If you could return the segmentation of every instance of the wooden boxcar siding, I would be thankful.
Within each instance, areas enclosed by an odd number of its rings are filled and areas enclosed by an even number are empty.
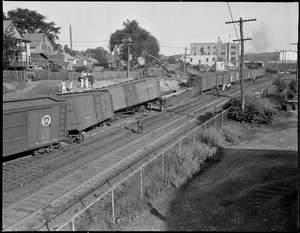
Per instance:
[[[60,95],[60,98],[66,100],[67,104],[67,116],[66,129],[67,131],[72,130],[76,130],[81,131],[86,129],[98,123],[108,119],[113,116],[113,108],[109,92],[102,93],[100,92],[91,93],[84,93],[64,95]]]
[[[138,101],[138,103],[141,103],[149,101],[150,97],[148,91],[146,80],[142,80],[144,81],[138,82],[135,83],[137,95]]]
[[[195,89],[193,88],[189,88],[184,90],[183,90],[173,93],[163,96],[161,98],[162,103],[164,108],[167,107],[176,105],[191,98],[194,94]]]
[[[161,91],[160,86],[158,79],[154,78],[148,78],[144,79],[146,80],[147,87],[149,98],[149,100],[153,100],[157,98],[161,95]]]
[[[216,86],[217,83],[216,74],[212,73],[211,74],[205,75],[202,76],[204,80],[204,89],[202,90],[207,90],[211,89]]]
[[[118,85],[115,85],[105,88],[107,90],[111,93],[112,98],[113,106],[114,111],[118,111],[127,107],[126,99],[125,98],[125,94],[122,86]]]
[[[64,139],[65,133],[65,110],[66,106],[65,103],[60,102],[49,106],[27,107],[25,103],[23,109],[21,106],[18,110],[9,111],[3,111],[3,156],[7,156],[13,154],[49,145],[53,143],[56,143]],[[51,120],[49,125],[43,125],[43,120],[47,114]]]

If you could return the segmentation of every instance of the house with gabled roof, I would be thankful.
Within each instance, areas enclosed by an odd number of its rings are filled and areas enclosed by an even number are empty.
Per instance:
[[[15,40],[15,42],[13,48],[14,52],[12,56],[8,59],[11,61],[11,65],[16,68],[20,68],[24,69],[29,67],[31,61],[30,44],[30,40],[26,38],[24,38],[14,23],[13,20],[3,20],[3,35],[8,34],[6,35],[11,35]]]
[[[98,63],[98,60],[95,59],[90,57],[85,56],[81,54],[79,54],[75,56],[76,61],[76,65],[79,66],[86,66],[91,67],[93,64]]]
[[[58,51],[54,52],[54,44],[51,42],[46,33],[26,33],[22,35],[24,36],[23,37],[31,41],[30,46],[30,48],[33,65],[38,66],[47,67],[51,64],[61,66],[62,61],[57,56],[57,52]]]

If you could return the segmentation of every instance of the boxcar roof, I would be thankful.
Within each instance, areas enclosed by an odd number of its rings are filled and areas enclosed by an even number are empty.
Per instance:
[[[3,100],[3,112],[7,111],[18,110],[38,108],[48,106],[55,105],[64,102],[55,98],[49,97],[48,96],[46,97],[29,98],[23,99],[15,99]]]

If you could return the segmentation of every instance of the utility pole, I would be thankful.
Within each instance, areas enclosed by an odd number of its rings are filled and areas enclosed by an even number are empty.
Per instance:
[[[71,25],[69,26],[70,32],[70,47],[72,52],[72,56],[74,56],[73,52],[72,39],[72,34]]]
[[[131,37],[127,38],[129,39],[123,39],[123,45],[127,45],[128,47],[128,58],[127,73],[127,78],[129,78],[130,66],[130,47],[132,44],[131,45],[132,40],[131,42]],[[124,44],[124,42],[129,42],[126,44]]]
[[[185,47],[184,61],[184,74],[185,76],[186,68],[186,55],[187,47]]]
[[[245,108],[244,88],[243,69],[244,65],[244,40],[251,40],[251,38],[248,38],[244,39],[243,34],[243,22],[252,21],[256,21],[256,19],[249,19],[243,20],[241,16],[240,19],[236,21],[227,22],[224,24],[235,23],[239,23],[240,29],[240,35],[241,39],[237,40],[232,40],[235,41],[241,41],[241,54],[240,67],[240,71],[241,89],[241,106],[243,112]]]

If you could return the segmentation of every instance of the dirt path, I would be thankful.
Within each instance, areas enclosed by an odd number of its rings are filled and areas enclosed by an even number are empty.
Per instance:
[[[4,95],[3,94],[3,99],[12,98],[17,98],[21,97],[26,93],[27,93],[31,90],[37,86],[38,86],[39,82],[30,82],[25,88],[17,90],[14,92],[8,93]],[[6,83],[4,84],[6,85],[10,85],[12,84]]]
[[[297,209],[297,152],[298,148],[297,141],[297,113],[286,121],[289,121],[286,127],[282,130],[270,127],[263,128],[255,140],[227,148],[222,150],[223,156],[220,162],[214,165],[201,175],[196,177],[186,188],[172,192],[161,198],[154,204],[150,211],[139,218],[130,230],[135,231],[178,231],[183,230],[212,231],[293,231],[297,229],[296,213]]]

